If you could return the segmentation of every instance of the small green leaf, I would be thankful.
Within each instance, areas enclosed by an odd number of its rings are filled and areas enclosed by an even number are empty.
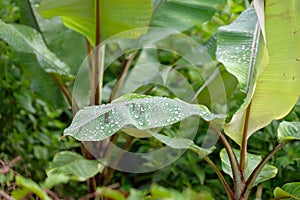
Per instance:
[[[173,124],[193,115],[197,115],[203,118],[204,120],[209,121],[219,118],[223,118],[225,116],[213,114],[203,105],[195,105],[187,103],[177,99],[175,100],[162,97],[148,97],[120,102],[114,102],[110,104],[98,106],[93,106],[82,109],[76,114],[70,126],[64,131],[64,135],[69,135],[81,141],[98,141],[106,139],[121,129],[126,128],[131,128],[133,127],[142,130],[167,126]]]
[[[7,42],[11,46],[18,51],[28,53],[34,53],[36,56],[43,70],[48,73],[54,73],[69,76],[70,68],[57,57],[54,53],[49,50],[43,40],[41,35],[34,29],[30,27],[22,25],[14,24],[8,24],[0,19],[0,38]]]
[[[274,191],[274,197],[277,199],[295,200],[300,200],[300,182],[291,182],[293,183],[288,183],[282,186],[282,188],[276,187]]]
[[[64,183],[68,183],[71,177],[67,175],[60,173],[52,173],[54,174],[49,174],[47,178],[45,180],[41,185],[45,188],[50,189],[56,185]]]
[[[101,197],[105,197],[108,198],[112,200],[124,200],[126,199],[124,195],[120,192],[116,190],[113,190],[108,188],[102,187],[104,188],[97,188],[97,195],[98,193]]]
[[[60,173],[71,176],[71,178],[75,180],[84,181],[91,177],[92,177],[101,171],[101,166],[98,161],[94,160],[88,160],[76,153],[71,152],[67,151],[63,151],[55,155],[47,173],[48,175],[53,174]]]
[[[32,104],[32,99],[30,95],[30,93],[23,91],[25,90],[21,90],[16,92],[15,91],[14,96],[18,102],[18,103],[22,105],[25,110],[31,113],[35,113],[36,111]]]
[[[274,166],[270,165],[266,164],[263,169],[255,181],[254,185],[258,185],[257,184],[267,180],[275,177],[277,173],[277,168]],[[245,178],[247,179],[262,160],[261,156],[256,155],[248,153],[247,152],[247,157],[246,172],[246,176]],[[228,156],[225,149],[222,149],[220,153],[220,155],[222,163],[222,168],[225,173],[231,176],[231,178],[233,177],[230,163]],[[235,149],[234,150],[234,151],[237,157],[237,160],[240,160],[240,151]]]
[[[135,188],[130,188],[129,194],[130,194],[127,198],[127,200],[144,200],[145,192],[143,192],[139,190],[133,189]]]
[[[286,141],[289,140],[300,140],[300,122],[281,122],[278,128],[278,137],[280,142]]]
[[[190,189],[187,189],[182,192],[172,189],[163,187],[158,185],[152,185],[150,189],[152,199],[151,197],[150,200],[181,200],[186,199],[190,200],[197,199],[214,200],[214,199],[210,193],[205,191],[197,192],[194,191]]]
[[[19,188],[15,189],[13,192],[12,190],[11,196],[16,199],[23,199],[27,196],[30,191],[31,190],[29,190],[26,188]]]
[[[51,200],[51,199],[41,187],[36,183],[30,179],[27,179],[19,175],[16,176],[16,181],[17,185],[21,186],[34,193],[39,197],[44,200]]]

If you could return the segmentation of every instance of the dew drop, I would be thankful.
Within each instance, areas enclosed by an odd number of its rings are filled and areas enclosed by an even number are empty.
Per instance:
[[[142,122],[138,122],[139,125],[142,126],[145,124]]]

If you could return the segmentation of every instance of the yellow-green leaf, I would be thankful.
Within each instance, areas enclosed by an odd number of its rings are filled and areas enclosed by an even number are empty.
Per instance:
[[[254,86],[254,91],[251,104],[242,105],[243,107],[233,118],[231,122],[224,127],[225,130],[228,135],[240,145],[243,136],[246,110],[246,105],[252,107],[248,109],[249,111],[247,137],[248,138],[256,131],[268,125],[272,120],[282,118],[287,115],[297,102],[300,94],[300,53],[299,49],[300,43],[300,13],[298,12],[300,9],[300,1],[288,0],[284,1],[268,0],[266,2],[265,18],[266,38],[267,42],[266,46],[269,54],[269,62],[266,69],[257,73],[261,73]]]

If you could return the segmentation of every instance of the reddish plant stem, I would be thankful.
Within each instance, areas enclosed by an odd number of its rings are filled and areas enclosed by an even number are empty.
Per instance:
[[[291,141],[286,141],[286,142],[278,144],[272,151],[267,154],[264,158],[254,170],[249,177],[246,182],[246,186],[245,190],[243,194],[243,198],[246,199],[248,198],[254,183],[256,179],[262,170],[263,168],[267,163],[275,154],[276,153],[280,150]]]
[[[234,194],[230,187],[229,186],[223,175],[219,169],[217,167],[211,160],[212,159],[208,159],[210,158],[206,156],[206,157],[203,158],[214,170],[217,174],[222,184],[226,190],[227,194],[230,199],[230,200],[234,200]]]
[[[100,52],[101,54],[100,47],[101,38],[100,13],[100,0],[96,0],[96,30],[95,37],[96,35],[95,52],[95,64],[94,83],[94,89],[93,93],[95,93],[95,95],[93,105],[97,105],[101,104],[101,99],[99,89],[102,89],[100,88],[99,87],[99,81],[103,82],[101,81],[102,77],[99,77],[103,75],[101,74],[100,74],[102,70],[100,69],[104,66],[99,66],[102,65]]]
[[[243,136],[242,141],[240,153],[240,165],[243,176],[245,177],[245,173],[247,158],[247,149],[248,133],[248,129],[249,121],[251,106],[251,101],[246,110],[244,122],[243,132]]]
[[[56,74],[52,73],[50,73],[51,76],[54,80],[61,91],[67,100],[67,101],[69,105],[69,106],[73,106],[74,109],[72,109],[78,111],[78,107],[75,101],[72,100],[72,96],[70,92],[67,87],[66,87],[62,81]],[[75,114],[74,112],[73,114]]]
[[[138,52],[139,51],[136,51],[132,53],[130,57],[124,65],[123,64],[122,70],[118,78],[117,77],[117,81],[113,88],[109,101],[110,102],[114,99],[116,98],[120,91],[121,87],[123,84],[126,77],[128,71],[134,59]]]
[[[123,153],[121,152],[120,152],[114,162],[112,167],[109,169],[108,170],[105,180],[104,185],[108,185],[110,182],[113,176],[113,174],[115,170],[114,168],[118,163],[122,157]],[[129,148],[132,143],[134,139],[133,137],[130,137],[122,148],[122,150],[125,150]]]
[[[245,184],[245,181],[241,171],[241,169],[235,154],[232,148],[229,143],[225,137],[217,128],[212,125],[211,126],[214,131],[219,137],[226,151],[229,158],[230,164],[231,165],[234,182],[234,190],[235,198],[238,199],[239,199]]]

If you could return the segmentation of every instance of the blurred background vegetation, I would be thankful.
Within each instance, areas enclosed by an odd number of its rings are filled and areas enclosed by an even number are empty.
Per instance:
[[[19,174],[38,183],[44,182],[46,175],[46,171],[55,154],[64,150],[71,150],[75,152],[80,152],[80,145],[71,138],[59,139],[63,131],[69,124],[72,118],[72,113],[63,101],[61,96],[53,96],[52,90],[56,90],[53,85],[49,85],[44,77],[35,77],[37,69],[31,68],[23,61],[24,55],[14,50],[4,42],[0,40],[0,160],[7,164],[16,157],[21,156],[21,160],[13,165],[13,171],[6,174],[0,174],[0,190],[10,193],[16,188],[14,177],[11,173]],[[191,152],[186,152],[183,156],[170,166],[156,172],[141,174],[133,174],[118,172],[114,175],[112,183],[120,183],[121,190],[125,192],[146,194],[153,188],[160,192],[169,191],[181,193],[195,191],[207,191],[216,199],[227,199],[226,194],[215,173],[206,163],[200,160],[198,156]],[[54,29],[44,20],[41,27],[44,31],[49,48],[60,55],[64,55],[63,60],[72,66],[79,66],[86,54],[83,37],[73,31],[64,29],[61,23],[57,23],[57,27]],[[263,183],[258,187],[263,189],[262,199],[270,199],[275,186],[282,185],[287,182],[300,181],[300,142],[287,146],[272,159],[271,164],[276,166],[280,170],[275,178]],[[211,20],[202,24],[197,24],[185,33],[202,44],[215,35],[220,26],[231,23],[248,5],[245,0],[228,0],[224,6],[219,8]],[[274,122],[249,139],[250,153],[265,155],[276,145],[276,130],[279,122]],[[0,5],[0,16],[2,20],[9,23],[26,24],[20,5],[20,0],[1,0]],[[87,194],[85,182],[70,181],[56,186],[52,190],[61,198],[72,198],[76,199]],[[234,83],[227,101],[230,108],[238,108],[242,101],[243,97]],[[134,143],[131,149],[137,149],[141,146],[146,150],[159,145],[158,141],[152,140],[144,140]],[[296,106],[284,120],[290,121],[300,121],[300,102]],[[106,73],[104,85],[115,78],[118,71],[118,66],[111,66]],[[173,63],[177,56],[159,52],[159,60],[163,63]],[[219,154],[214,153],[210,155],[220,168]],[[193,81],[193,72],[186,71],[184,75]],[[50,90],[49,96],[40,95],[40,90]],[[73,43],[81,45],[82,49],[74,49]],[[71,68],[76,73],[77,67]],[[201,141],[201,135],[199,135],[199,144]],[[221,148],[221,145],[217,144],[217,148]],[[202,124],[202,130],[206,126]],[[43,80],[47,84],[42,84]]]

